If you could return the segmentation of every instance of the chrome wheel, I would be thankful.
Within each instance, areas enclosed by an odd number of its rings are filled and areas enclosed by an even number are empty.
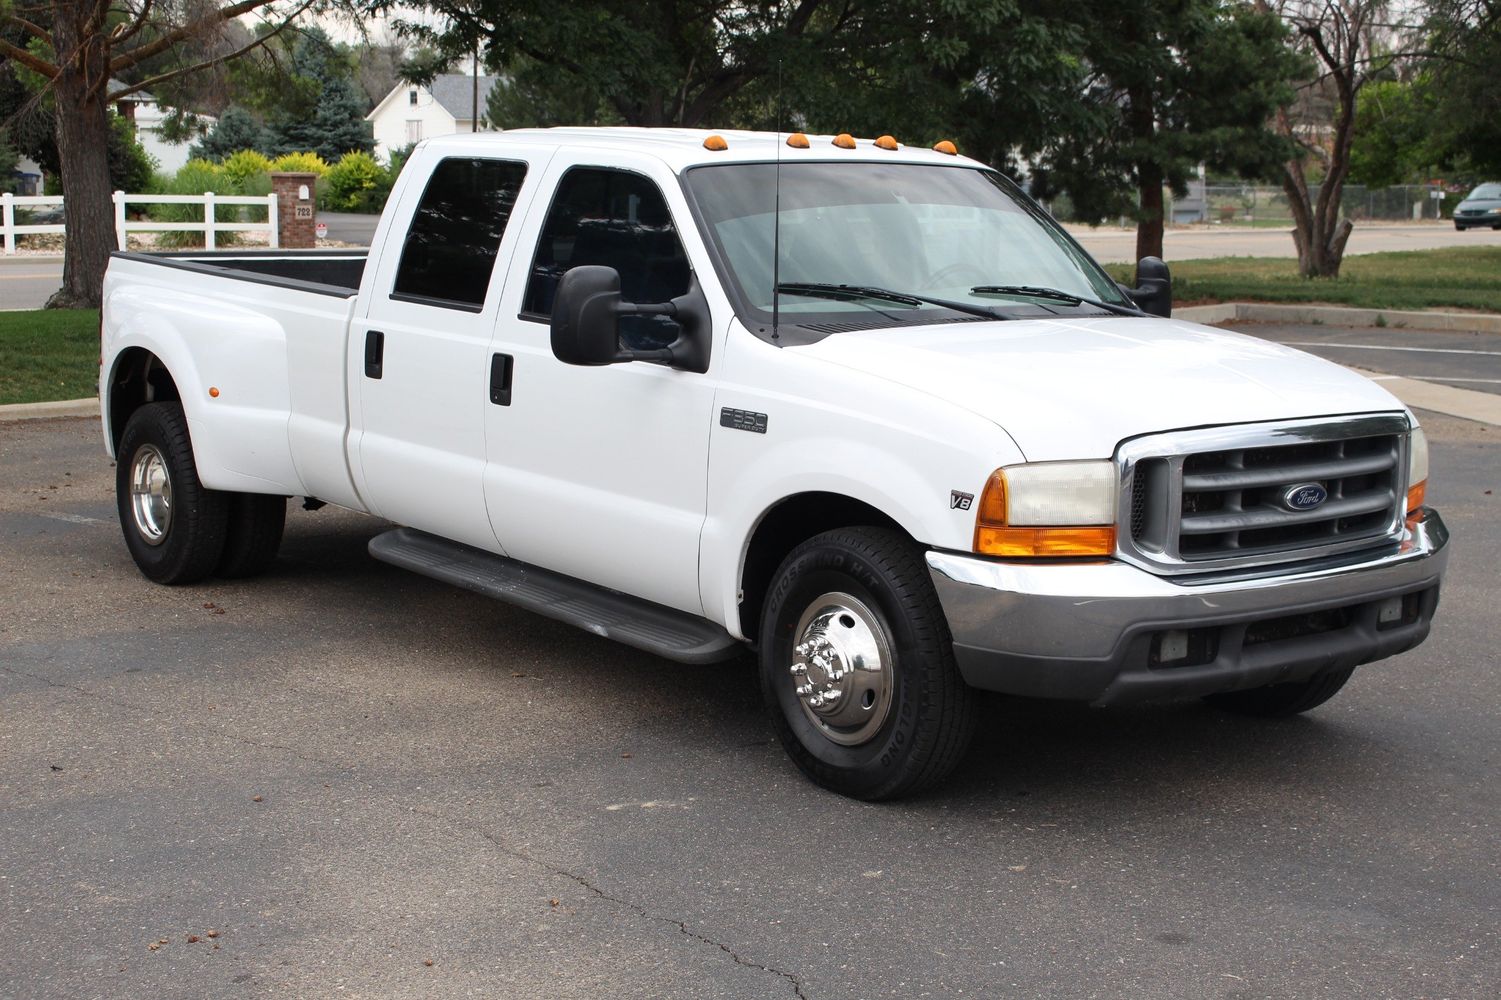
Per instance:
[[[143,541],[152,546],[160,545],[166,538],[171,526],[172,516],[172,484],[165,457],[154,444],[144,444],[135,452],[130,473],[130,488],[131,508],[135,529]]]
[[[846,593],[832,592],[817,597],[804,612],[795,629],[794,661],[790,667],[799,704],[812,722],[829,740],[844,746],[858,746],[872,739],[886,721],[893,699],[893,658],[890,645],[877,616],[861,601]]]

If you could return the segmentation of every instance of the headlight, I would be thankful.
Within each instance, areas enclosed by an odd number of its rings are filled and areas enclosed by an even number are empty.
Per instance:
[[[1423,505],[1426,491],[1426,483],[1429,473],[1429,451],[1425,433],[1421,428],[1415,426],[1411,431],[1409,443],[1408,485],[1406,507],[1408,513],[1415,512]]]
[[[982,554],[1009,557],[1068,556],[1102,556],[1114,553],[1117,485],[1115,466],[1108,461],[1027,464],[1001,469],[992,474],[981,495],[976,521],[975,551]]]

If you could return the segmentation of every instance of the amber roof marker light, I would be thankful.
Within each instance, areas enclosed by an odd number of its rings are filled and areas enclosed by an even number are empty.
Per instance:
[[[840,133],[833,138],[832,143],[835,147],[846,149],[856,149],[856,140],[848,133]]]
[[[796,132],[789,135],[786,140],[786,145],[793,148],[805,149],[810,148],[810,142],[806,134],[800,132]]]
[[[874,140],[874,145],[878,148],[885,150],[892,151],[898,150],[900,145],[896,139],[890,135],[883,135]]]
[[[704,139],[703,144],[704,148],[711,151],[725,151],[728,147],[726,140],[721,136],[717,134],[711,134]]]
[[[958,151],[956,146],[951,140],[942,140],[934,145],[933,150],[949,155],[957,155]]]

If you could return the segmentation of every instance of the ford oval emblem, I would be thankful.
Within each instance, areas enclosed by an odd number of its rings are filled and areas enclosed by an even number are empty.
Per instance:
[[[1307,511],[1315,509],[1324,503],[1328,497],[1328,489],[1317,483],[1304,483],[1290,487],[1283,493],[1282,500],[1285,507],[1291,511]]]

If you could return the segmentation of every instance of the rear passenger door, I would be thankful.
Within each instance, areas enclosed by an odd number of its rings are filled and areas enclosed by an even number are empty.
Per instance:
[[[626,301],[661,303],[686,292],[693,270],[710,268],[675,177],[658,160],[613,152],[609,168],[589,162],[590,150],[563,148],[549,166],[551,198],[534,203],[503,297],[494,351],[515,367],[504,404],[490,407],[486,493],[497,536],[512,557],[692,613],[702,613],[697,570],[699,537],[704,523],[708,439],[714,393],[715,357],[707,375],[641,362],[586,368],[561,363],[551,353],[549,323],[558,281],[571,267],[594,263],[617,269]],[[664,347],[678,337],[678,325],[662,317],[625,317],[621,324],[621,345],[637,349]]]
[[[492,551],[500,550],[486,511],[483,487],[486,412],[489,388],[489,346],[518,226],[511,224],[523,214],[549,151],[507,147],[504,158],[453,154],[439,158],[425,184],[402,191],[404,216],[411,220],[404,234],[394,229],[378,262],[365,315],[354,322],[349,346],[352,381],[358,385],[358,444],[350,447],[370,509],[389,519]]]

